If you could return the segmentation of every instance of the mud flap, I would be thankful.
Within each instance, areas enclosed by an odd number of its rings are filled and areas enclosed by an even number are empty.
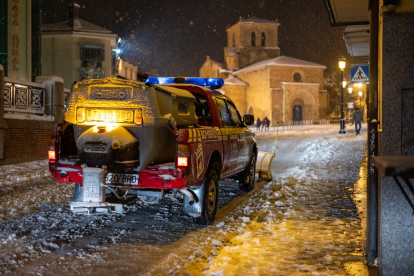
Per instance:
[[[257,160],[256,165],[256,170],[259,174],[259,179],[270,180],[272,179],[271,169],[271,165],[274,157],[275,157],[275,153],[263,152],[258,152]]]
[[[79,184],[75,184],[75,194],[74,201],[70,203],[70,207],[72,212],[76,213],[93,214],[101,214],[114,212],[119,213],[123,212],[122,204],[116,204],[104,202],[105,200],[105,192],[106,188],[100,185],[106,182],[104,182],[105,173],[103,169],[99,168],[85,167],[87,168],[83,168],[83,184],[81,188]]]
[[[202,213],[204,193],[205,189],[205,181],[203,181],[203,183],[199,188],[195,189],[189,189],[194,195],[194,201],[192,202],[189,201],[189,197],[186,195],[184,195],[184,204],[183,211],[193,217],[197,217],[201,216]]]

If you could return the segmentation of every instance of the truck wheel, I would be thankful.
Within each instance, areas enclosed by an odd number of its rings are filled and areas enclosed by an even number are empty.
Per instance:
[[[239,187],[241,191],[246,192],[253,190],[254,186],[255,179],[256,161],[256,154],[253,150],[252,155],[248,166],[241,174],[240,172],[239,183]]]
[[[216,168],[216,166],[211,166],[206,175],[204,179],[204,193],[201,216],[196,218],[195,220],[197,224],[206,225],[211,225],[214,220],[217,209],[218,195],[218,179],[217,174],[215,170],[210,168]]]

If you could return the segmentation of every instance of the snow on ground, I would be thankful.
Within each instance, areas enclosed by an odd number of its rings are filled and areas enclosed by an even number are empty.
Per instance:
[[[217,232],[201,241],[200,247],[186,260],[168,261],[171,266],[170,274],[179,275],[346,275],[348,264],[360,263],[363,271],[364,236],[361,225],[361,219],[353,201],[353,185],[358,176],[360,165],[364,158],[365,136],[356,136],[352,133],[343,136],[333,135],[324,135],[307,144],[299,146],[295,150],[304,152],[298,166],[293,167],[278,175],[261,189],[255,189],[244,204],[239,205],[230,216],[216,222]],[[154,269],[150,275],[157,275],[160,270]],[[336,129],[325,133],[335,133]]]
[[[364,159],[366,132],[357,137],[352,130],[345,135],[338,135],[338,126],[322,126],[315,128],[281,131],[277,147],[277,153],[272,166],[274,177],[272,182],[258,182],[252,192],[242,195],[233,181],[221,181],[219,187],[219,209],[214,226],[202,227],[193,224],[192,219],[181,211],[180,206],[167,199],[156,205],[136,203],[127,207],[128,215],[86,216],[71,214],[67,202],[71,200],[73,185],[59,184],[49,175],[46,161],[37,161],[0,167],[1,218],[0,223],[0,274],[35,275],[108,275],[222,275],[345,275],[349,264],[363,262],[364,233],[361,226],[364,210],[364,182],[360,181],[353,187],[359,176],[361,163]],[[275,133],[258,134],[259,150],[273,150]]]

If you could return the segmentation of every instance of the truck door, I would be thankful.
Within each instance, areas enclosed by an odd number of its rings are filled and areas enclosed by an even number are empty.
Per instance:
[[[235,127],[232,121],[230,113],[225,98],[216,97],[215,100],[220,118],[222,128],[220,128],[222,134],[223,140],[223,150],[224,158],[223,171],[224,175],[232,174],[230,173],[237,171],[238,167],[238,133],[237,127]]]
[[[238,153],[237,170],[241,170],[245,168],[250,157],[250,150],[248,143],[247,144],[246,134],[244,130],[246,130],[246,128],[243,123],[239,113],[236,108],[234,104],[231,100],[227,99],[226,101],[228,106],[233,126],[234,126],[234,130],[237,135]]]

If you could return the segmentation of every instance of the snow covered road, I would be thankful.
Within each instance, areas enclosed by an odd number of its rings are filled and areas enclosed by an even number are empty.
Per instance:
[[[358,266],[363,259],[364,233],[360,220],[364,217],[364,182],[357,182],[363,167],[366,132],[364,127],[360,137],[351,131],[344,135],[338,135],[338,126],[316,126],[312,128],[280,132],[277,153],[272,165],[273,181],[256,183],[255,190],[242,195],[232,181],[220,181],[219,208],[214,225],[204,228],[193,224],[191,219],[168,199],[157,205],[147,205],[139,203],[128,206],[128,215],[81,216],[70,213],[67,203],[71,197],[73,185],[58,184],[49,176],[45,160],[0,167],[0,274],[27,275],[246,275],[344,275],[352,269],[363,269]],[[261,151],[273,151],[275,133],[258,133],[257,138]],[[357,188],[353,186],[355,182],[361,185]]]

